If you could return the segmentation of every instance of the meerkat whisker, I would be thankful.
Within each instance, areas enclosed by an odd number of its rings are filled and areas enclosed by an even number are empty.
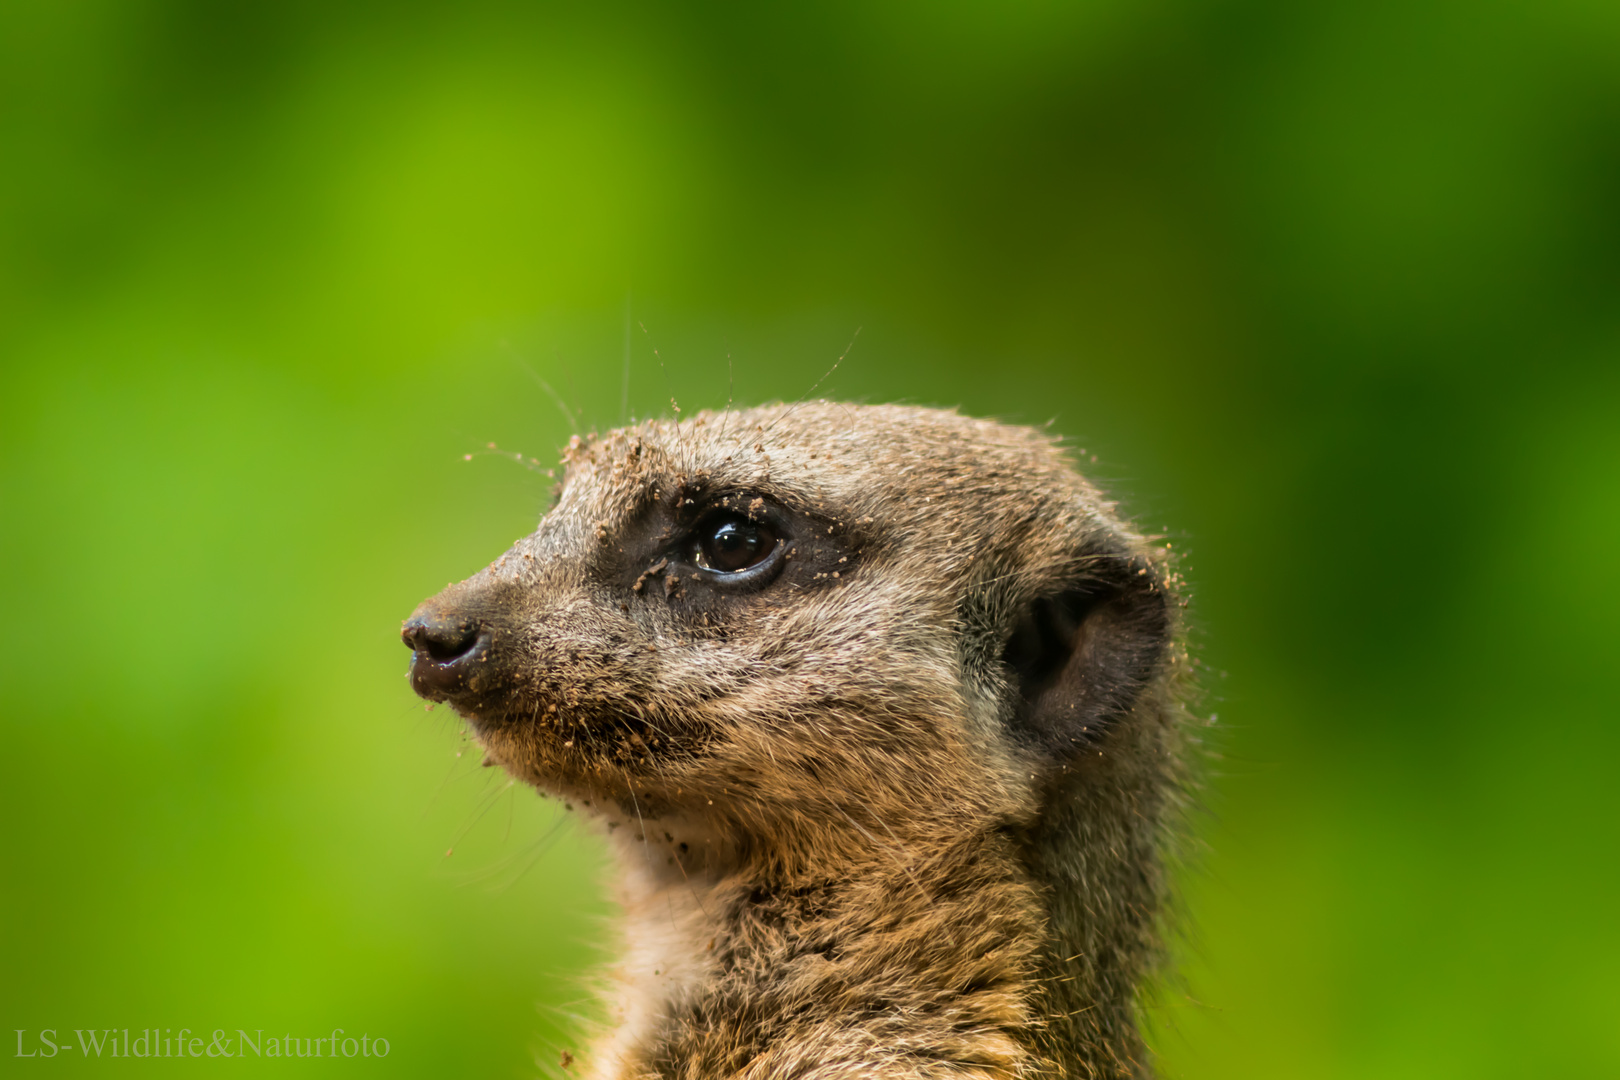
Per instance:
[[[550,398],[568,422],[571,434],[579,435],[580,431],[578,423],[578,418],[560,395],[553,389],[549,383],[524,361],[514,355],[514,361]]]
[[[510,779],[492,790],[482,795],[461,826],[453,836],[449,846],[452,851],[483,818],[499,800],[500,796],[511,790],[516,785],[516,780]]]
[[[764,428],[763,435],[768,435],[780,421],[785,420],[817,390],[827,378],[835,372],[852,349],[855,342],[863,327],[857,327],[850,341],[844,350],[831,366],[809,389],[800,399],[773,420]]]

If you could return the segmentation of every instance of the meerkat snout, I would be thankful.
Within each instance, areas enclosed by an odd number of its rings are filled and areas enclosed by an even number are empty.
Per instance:
[[[599,1077],[971,1077],[1144,1075],[1148,1068],[1135,1020],[1136,991],[1156,960],[1163,895],[1162,852],[1184,780],[1178,607],[1163,553],[1127,527],[1046,434],[933,410],[810,403],[645,424],[570,444],[556,502],[535,531],[482,572],[423,603],[402,628],[417,693],[453,704],[494,761],[528,783],[586,806],[620,850],[628,953],[615,1006],[621,1024],[597,1046],[591,1066]]]
[[[487,658],[491,637],[479,623],[465,618],[446,618],[425,612],[412,616],[402,628],[402,639],[413,651],[410,675],[413,689],[421,696],[434,700],[446,700],[467,687],[469,678],[476,666]]]

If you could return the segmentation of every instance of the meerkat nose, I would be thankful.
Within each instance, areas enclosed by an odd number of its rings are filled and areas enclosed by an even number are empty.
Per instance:
[[[490,635],[479,621],[450,614],[429,611],[416,613],[402,625],[402,640],[413,652],[409,676],[414,690],[421,696],[435,700],[443,700],[454,696],[467,685],[467,678],[473,667],[483,659],[490,645]]]

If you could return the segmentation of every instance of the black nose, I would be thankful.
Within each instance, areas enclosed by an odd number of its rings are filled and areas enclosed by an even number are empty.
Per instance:
[[[446,700],[467,689],[470,675],[487,655],[490,639],[487,629],[478,621],[451,615],[418,613],[402,625],[402,640],[414,653],[410,669],[411,686],[419,695],[432,700]]]

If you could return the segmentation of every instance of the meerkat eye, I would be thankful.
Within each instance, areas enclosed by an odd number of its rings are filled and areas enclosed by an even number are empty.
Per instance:
[[[724,515],[704,522],[696,531],[693,556],[697,566],[721,573],[737,573],[758,565],[769,557],[777,545],[777,537],[768,525],[750,521],[740,516]]]

